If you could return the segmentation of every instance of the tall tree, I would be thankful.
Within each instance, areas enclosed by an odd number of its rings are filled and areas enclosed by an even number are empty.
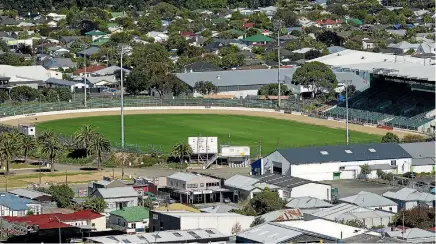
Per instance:
[[[304,64],[298,68],[293,76],[293,82],[311,88],[314,94],[321,92],[325,93],[332,92],[337,85],[337,81],[336,76],[330,68],[326,65],[320,62],[315,61],[313,62],[309,62]]]
[[[97,157],[98,169],[101,170],[102,154],[105,152],[109,152],[111,148],[110,143],[107,139],[105,139],[102,135],[98,133],[94,133],[92,140],[90,142],[89,147],[89,151],[91,154],[95,154]]]
[[[100,197],[90,197],[92,198],[88,198],[83,205],[84,210],[85,209],[88,209],[98,213],[103,213],[105,206],[106,205],[104,199]]]
[[[23,150],[25,162],[27,162],[27,160],[29,152],[37,148],[37,143],[34,136],[23,135],[21,141],[22,139],[22,143],[21,148]]]
[[[184,161],[182,160],[188,158],[190,162],[190,156],[191,156],[193,152],[191,146],[186,142],[179,142],[174,145],[172,150],[171,153],[172,156],[178,158],[181,164]]]
[[[46,154],[49,159],[50,159],[51,165],[51,172],[55,172],[55,159],[60,151],[62,150],[62,146],[57,136],[51,131],[46,131],[39,137],[38,138],[42,153]]]
[[[0,155],[1,153],[3,159],[6,163],[6,174],[10,174],[10,163],[20,149],[22,144],[21,137],[21,135],[16,130],[9,132],[4,132],[0,134]]]
[[[209,94],[216,93],[217,91],[217,87],[210,81],[199,81],[195,83],[194,88],[196,91],[203,95],[207,95]]]
[[[95,139],[97,133],[96,132],[92,126],[88,125],[85,125],[81,127],[81,128],[76,134],[74,138],[74,142],[78,145],[85,149],[86,157],[88,157],[88,153],[91,142]]]

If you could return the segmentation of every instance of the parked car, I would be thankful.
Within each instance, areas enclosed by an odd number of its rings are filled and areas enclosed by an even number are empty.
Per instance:
[[[231,203],[231,202],[230,198],[225,198],[224,201],[224,203]]]
[[[416,176],[414,172],[406,172],[408,173],[404,173],[403,176],[404,177],[411,178],[413,178],[411,179],[416,178]]]

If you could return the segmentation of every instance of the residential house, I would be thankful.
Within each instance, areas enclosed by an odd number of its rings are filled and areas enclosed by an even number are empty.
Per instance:
[[[57,22],[58,22],[63,19],[66,19],[67,16],[63,14],[51,13],[47,14],[46,16],[52,19]]]
[[[40,86],[43,86],[44,82],[49,78],[49,74],[47,70],[43,67],[39,65],[31,66],[18,66],[0,65],[0,74],[4,77],[8,78],[6,82],[2,82],[1,88],[11,88],[15,86],[22,85],[29,86],[36,89]]]
[[[404,149],[397,144],[393,143],[375,143],[371,144],[359,144],[315,147],[307,147],[283,149],[278,149],[270,154],[259,160],[252,163],[252,174],[262,175],[268,173],[274,173],[316,181],[342,179],[355,179],[360,175],[361,165],[367,164],[371,167],[378,165],[387,165],[397,169],[397,173],[401,174],[409,172],[411,164],[411,155],[407,153]]]
[[[23,198],[39,202],[51,202],[52,200],[52,196],[49,194],[34,190],[30,189],[19,188],[17,189],[9,190],[8,192],[17,196],[21,198]]]
[[[309,27],[315,25],[315,22],[311,21],[308,19],[304,17],[300,17],[298,20],[298,23],[303,27]]]
[[[245,230],[249,228],[255,217],[253,216],[246,216],[235,213],[202,213],[180,212],[162,211],[150,210],[149,229],[150,232],[173,230],[185,230],[196,229],[213,228],[226,235],[230,235],[235,234],[235,226],[239,226],[240,230]]]
[[[97,188],[91,195],[91,196],[99,197],[103,198],[106,204],[104,211],[107,214],[113,211],[128,207],[133,207],[138,206],[138,192],[134,190],[132,186],[126,186],[124,187],[102,188]]]
[[[240,175],[235,175],[224,181],[224,187],[234,192],[233,193],[233,200],[236,202],[246,199],[252,199],[255,195],[260,193],[263,189],[267,188],[278,193],[281,198],[286,199],[292,197],[316,197],[322,199],[331,200],[331,187],[330,185],[313,182],[299,178],[293,177],[269,174],[267,175],[252,177]]]
[[[207,176],[189,173],[177,172],[167,177],[167,186],[170,190],[170,195],[175,198],[180,200],[180,202],[185,203],[200,203],[215,202],[217,201],[222,202],[223,198],[221,186],[221,180]]]
[[[186,31],[182,31],[181,33],[180,31],[180,35],[186,39],[187,40],[194,39],[197,35],[195,33]]]
[[[417,17],[419,17],[430,13],[431,12],[425,9],[421,9],[413,11],[414,15]]]
[[[79,52],[78,53],[79,56],[81,57],[85,57],[85,56],[89,59],[92,55],[97,54],[100,52],[100,48],[93,46],[91,47],[90,47]]]
[[[149,225],[149,209],[142,206],[136,206],[134,207],[128,207],[124,208],[114,211],[110,212],[109,220],[109,224],[112,229],[120,229],[124,231],[129,234],[133,234],[139,232],[145,232]]]
[[[92,87],[110,87],[115,88],[117,87],[119,82],[118,81],[114,75],[109,75],[111,76],[95,76],[97,77],[90,76],[86,77],[86,84],[88,84]]]
[[[146,193],[150,193],[157,194],[157,187],[155,184],[148,180],[143,178],[134,178],[133,181],[134,181],[132,187],[137,191],[140,196],[144,196]]]
[[[429,193],[421,192],[417,190],[409,188],[403,188],[396,192],[391,192],[389,191],[383,194],[383,196],[390,199],[398,204],[398,210],[408,210],[418,206],[427,207],[435,207],[435,195]]]
[[[368,38],[366,38],[366,37],[362,39],[362,49],[364,50],[368,49],[372,49],[376,47],[376,40],[372,40]]]
[[[417,53],[424,54],[436,54],[436,44],[433,42],[422,42],[424,43],[420,43],[416,51]]]
[[[356,18],[345,18],[341,19],[342,22],[343,23],[355,26],[362,26],[363,24],[363,23],[360,19]]]
[[[63,88],[67,88],[72,92],[74,92],[76,88],[79,89],[83,89],[83,87],[88,88],[89,88],[89,85],[87,84],[65,80],[54,78],[50,78],[44,82],[47,84],[47,87],[52,88],[58,87]]]
[[[86,243],[115,243],[113,242],[122,243],[225,243],[229,241],[229,235],[225,235],[221,233],[216,229],[204,228],[199,229],[185,230],[178,230],[162,231],[151,233],[131,234],[119,235],[115,235],[92,237],[85,237]]]
[[[404,41],[394,44],[390,44],[389,43],[388,48],[393,48],[400,49],[404,52],[403,53],[409,52],[407,51],[412,50],[415,52],[416,52],[420,44],[413,44],[406,41]]]
[[[377,226],[387,226],[393,221],[394,213],[387,212],[379,210],[369,209],[346,203],[342,203],[329,208],[321,209],[304,215],[305,220],[322,219],[330,221],[341,222],[353,221],[357,220],[362,222],[367,228],[371,228]]]
[[[267,36],[260,34],[258,35],[250,36],[246,38],[245,38],[241,40],[249,45],[264,45],[270,42],[275,41],[273,39]]]
[[[376,210],[382,210],[390,212],[397,213],[398,209],[398,204],[395,202],[389,199],[374,193],[363,191],[362,191],[358,193],[358,194],[347,197],[345,197],[338,200],[341,202],[353,204],[357,206]]]
[[[85,68],[81,68],[74,71],[73,70],[73,75],[79,76],[82,77],[86,76],[87,77],[91,76],[91,73],[98,72],[96,71],[102,70],[106,68],[106,66],[96,65],[92,65]]]
[[[227,42],[219,41],[215,41],[213,42],[208,44],[203,47],[205,51],[209,53],[213,53],[218,54],[218,53],[220,49],[225,47],[229,45]]]
[[[108,34],[98,30],[93,30],[88,32],[87,32],[84,34],[88,37],[91,37],[91,39],[93,42],[98,39],[103,37],[104,36],[108,36],[106,35]]]
[[[0,195],[0,216],[3,217],[8,216],[12,216],[16,217],[25,216],[31,213],[38,215],[42,213],[42,205],[38,202],[25,198],[20,197],[11,193],[1,192]]]
[[[73,61],[69,58],[55,58],[49,57],[51,58],[45,58],[41,63],[42,66],[47,69],[53,70],[57,70],[61,69],[62,70],[66,70],[71,69],[76,67],[76,64],[72,62]]]
[[[315,26],[322,28],[329,29],[334,29],[342,26],[342,20],[338,19],[334,20],[330,19],[320,19],[322,20],[317,20]]]
[[[12,18],[6,18],[2,20],[1,19],[0,26],[7,26],[5,27],[12,26],[16,26],[20,23],[18,21]]]
[[[112,12],[110,13],[111,17],[109,20],[111,21],[115,21],[117,19],[122,17],[126,17],[127,16],[126,12],[122,11],[124,12]]]
[[[62,36],[61,38],[60,36],[60,40],[63,44],[67,45],[66,44],[74,42],[74,41],[82,39],[82,37],[80,36]]]
[[[108,29],[111,34],[118,33],[124,32],[123,31],[123,26],[121,26],[116,23],[108,23]]]
[[[117,179],[113,179],[110,177],[103,177],[103,180],[93,181],[88,182],[88,196],[91,196],[93,192],[94,192],[99,188],[107,188],[124,187],[128,185],[126,183],[122,181]]]
[[[93,76],[108,76],[113,75],[114,77],[116,73],[121,70],[121,67],[114,65],[112,66],[107,67],[101,66],[96,66],[99,67],[105,67],[101,69],[99,68],[93,68],[93,71],[90,72],[90,75]],[[125,76],[127,76],[131,71],[127,69],[124,68],[122,69]]]
[[[147,36],[153,38],[156,43],[159,43],[166,42],[168,39],[169,38],[168,35],[162,32],[155,31],[151,31],[147,33]]]

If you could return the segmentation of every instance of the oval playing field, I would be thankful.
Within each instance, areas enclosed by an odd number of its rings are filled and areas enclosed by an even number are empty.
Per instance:
[[[279,147],[295,147],[315,145],[326,145],[343,144],[345,140],[345,130],[337,129],[316,125],[306,124],[293,121],[261,117],[234,115],[204,114],[137,114],[125,116],[125,140],[127,145],[134,145],[145,150],[151,146],[161,147],[164,152],[169,152],[174,144],[180,141],[186,141],[189,136],[217,136],[220,144],[241,145],[247,145],[251,147],[252,155],[256,154],[259,147],[259,141],[262,146],[262,154],[264,155]],[[119,146],[120,136],[120,116],[98,116],[56,120],[38,123],[38,129],[49,129],[62,134],[71,135],[83,125],[88,124],[93,126],[114,144]],[[380,142],[380,135],[367,134],[360,132],[350,131],[350,143],[357,143]]]

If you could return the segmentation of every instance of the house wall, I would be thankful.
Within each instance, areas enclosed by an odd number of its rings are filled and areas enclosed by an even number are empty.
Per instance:
[[[418,173],[424,173],[422,172],[430,173],[434,171],[435,171],[435,165],[420,165],[418,166],[412,166],[413,170],[413,172]]]
[[[119,216],[114,215],[110,215],[109,217],[109,221],[110,225],[114,225],[122,227],[125,229],[134,229],[136,233],[137,232],[141,232],[145,231],[145,229],[149,227],[149,221],[148,219],[143,221],[133,222],[128,222],[123,218]]]
[[[173,230],[180,230],[181,224],[181,222],[179,218],[165,214],[160,212],[150,211],[149,227],[149,231],[152,232],[158,231]]]
[[[384,226],[386,227],[390,225],[388,224],[391,223],[392,218],[390,217],[384,217],[380,218],[367,218],[357,219],[360,220],[364,223],[367,228],[370,228],[383,225]]]
[[[249,228],[255,217],[251,216],[235,215],[234,216],[230,215],[217,216],[217,215],[200,214],[197,216],[184,216],[180,218],[180,230],[199,229],[210,228],[214,228],[225,235],[232,235],[232,229],[238,222],[241,227],[241,231]]]
[[[136,196],[134,197],[115,198],[104,198],[104,200],[106,204],[104,211],[104,213],[108,213],[120,209],[118,205],[118,203],[121,203],[126,202],[126,206],[123,207],[131,207],[138,206],[138,197]]]
[[[28,208],[29,206],[29,210],[30,210],[35,214],[42,214],[43,210],[42,205],[40,204],[27,204]]]
[[[290,175],[289,168],[290,170],[290,163],[278,152],[276,151],[261,159],[262,160],[261,165],[261,174],[272,173],[273,171],[273,165],[279,163],[281,163],[282,169],[282,175]]]
[[[107,217],[103,216],[102,217],[90,220],[88,224],[94,227],[97,231],[101,231],[106,230],[106,218]]]
[[[309,183],[304,185],[292,188],[291,192],[290,193],[290,197],[313,197],[324,200],[330,201],[331,199],[331,186],[329,185],[313,183]]]
[[[389,212],[397,213],[398,211],[398,206],[396,205],[390,205],[388,206],[380,206],[368,207],[366,208],[377,210],[381,210]]]
[[[19,216],[17,217],[26,216],[28,210],[26,210],[14,211],[9,209],[9,207],[0,205],[0,216]]]
[[[220,187],[220,181],[221,180],[212,178],[206,177],[199,177],[190,181],[183,181],[169,177],[168,176],[167,182],[169,187],[174,189],[189,190],[208,190],[219,189]],[[213,184],[214,185],[209,185],[209,184]]]
[[[340,179],[355,179],[360,173],[360,165],[369,164],[367,165],[382,164],[386,164],[391,165],[391,159],[386,160],[361,161],[347,162],[335,162],[312,164],[314,163],[309,164],[291,165],[290,176],[298,177],[315,181],[333,180],[333,172],[341,172]],[[405,158],[401,159],[396,159],[395,162],[398,168],[397,171],[398,174],[402,174],[410,170],[411,160],[410,158]]]

